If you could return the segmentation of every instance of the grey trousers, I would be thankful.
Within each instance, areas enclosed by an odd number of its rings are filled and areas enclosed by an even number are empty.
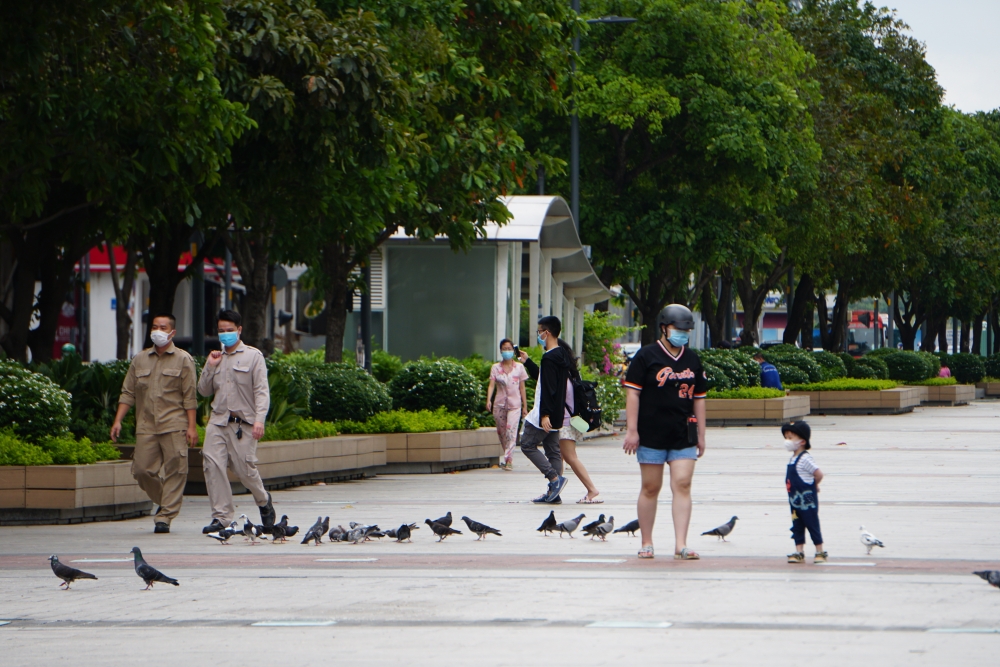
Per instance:
[[[563,474],[563,462],[560,449],[558,429],[548,432],[538,428],[525,420],[520,442],[521,451],[540,471],[550,481]],[[539,444],[543,446],[544,454],[537,449]]]

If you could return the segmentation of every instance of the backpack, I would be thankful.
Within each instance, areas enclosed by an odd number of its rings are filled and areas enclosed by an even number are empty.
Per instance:
[[[578,416],[588,423],[589,427],[587,432],[591,432],[601,426],[602,411],[599,405],[596,391],[597,383],[582,380],[576,373],[570,378],[574,394],[574,412],[572,416]]]

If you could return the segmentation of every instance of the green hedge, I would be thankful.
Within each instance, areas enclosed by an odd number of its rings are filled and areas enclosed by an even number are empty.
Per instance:
[[[783,386],[794,384],[799,384],[808,383],[812,380],[808,372],[795,365],[787,363],[787,359],[782,361],[772,361],[779,374]]]
[[[1000,377],[1000,352],[987,357],[984,361],[984,364],[987,377]]]
[[[785,397],[785,392],[779,389],[758,387],[745,387],[741,388],[721,391],[714,390],[708,391],[707,398],[718,399],[767,399]]]
[[[351,364],[340,363],[338,364],[327,364],[313,373],[310,406],[311,416],[315,419],[327,422],[355,419],[366,419],[380,412],[391,410],[394,403],[386,387],[363,369]]]
[[[380,413],[371,417],[364,422],[350,421],[341,421],[335,425],[340,432],[347,434],[407,433],[420,433],[438,431],[460,430],[476,426],[469,423],[468,417],[464,414],[449,412],[443,408],[434,411],[424,410],[414,412],[399,410]]]
[[[929,370],[929,377],[938,377],[941,369],[941,359],[934,353],[922,351],[915,351],[925,362],[928,366]]]
[[[854,365],[850,372],[850,377],[858,379],[872,379],[889,380],[889,370],[887,364],[881,358],[866,356],[854,360]]]
[[[714,390],[728,390],[733,388],[733,384],[723,369],[706,359],[701,360],[705,372],[709,389]]]
[[[388,388],[395,408],[416,412],[426,410],[435,411],[443,406],[447,411],[460,413],[472,418],[480,411],[485,399],[482,393],[480,383],[466,368],[456,362],[444,359],[433,360],[423,360],[408,363],[391,381]]]
[[[847,377],[848,373],[847,367],[842,359],[835,354],[827,351],[813,352],[813,355],[815,360],[820,367],[823,375],[823,380],[830,380],[838,378]]]
[[[944,386],[957,385],[958,381],[953,377],[946,378],[938,377],[934,377],[918,381],[909,382],[905,383],[910,386]]]
[[[891,389],[899,386],[897,382],[892,380],[868,379],[842,378],[823,382],[797,385],[786,387],[791,391],[877,391]]]
[[[107,442],[93,443],[87,438],[77,440],[70,434],[44,437],[37,444],[25,441],[18,437],[12,428],[0,430],[0,466],[74,465],[95,463],[99,461],[116,460],[120,459],[120,451],[114,446]]]
[[[966,384],[974,384],[978,382],[987,375],[986,368],[983,358],[979,356],[967,353],[961,353],[950,356],[948,366],[951,372],[952,377],[956,378],[959,383]]]
[[[0,362],[0,429],[9,428],[19,437],[33,443],[47,436],[66,432],[71,420],[71,395],[47,377],[24,368],[12,362]]]
[[[382,350],[374,350],[372,353],[372,375],[378,380],[383,383],[387,383],[401,371],[403,367],[403,363],[400,357],[390,354]]]
[[[736,350],[711,349],[696,351],[703,365],[710,364],[713,368],[709,369],[706,365],[706,374],[711,370],[716,382],[713,386],[717,387],[731,388],[753,386],[760,386],[760,368],[756,361],[742,349]],[[720,371],[727,379],[723,382],[716,371]]]
[[[896,350],[879,357],[887,366],[890,379],[898,380],[909,383],[925,380],[932,377],[932,369],[924,358],[912,351],[900,351]],[[868,357],[873,356],[869,353]]]

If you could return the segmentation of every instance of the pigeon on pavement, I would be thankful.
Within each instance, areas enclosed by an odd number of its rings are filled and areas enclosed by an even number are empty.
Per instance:
[[[242,531],[245,536],[245,542],[248,538],[252,545],[256,545],[256,538],[260,537],[263,533],[263,527],[253,524],[245,514],[241,514],[239,518],[244,520],[242,527]]]
[[[322,537],[326,532],[324,525],[328,526],[329,517],[328,516],[325,523],[322,519],[322,517],[318,517],[317,522],[313,524],[304,536],[301,544],[306,544],[311,540],[315,540],[315,546],[318,546],[322,541]]]
[[[876,547],[884,548],[884,544],[869,532],[865,530],[864,526],[860,526],[861,533],[860,538],[861,543],[867,548],[867,555],[870,555],[873,548]]]
[[[439,537],[438,543],[440,542],[450,535],[455,534],[462,534],[461,531],[456,530],[426,518],[425,523],[429,525],[434,533]]]
[[[977,571],[973,573],[989,583],[991,585],[1000,589],[1000,571],[990,570],[986,570],[984,571]]]
[[[405,541],[412,542],[411,537],[411,531],[419,529],[419,527],[413,523],[402,525],[394,531],[397,544]]]
[[[243,534],[242,530],[235,529],[229,528],[231,529],[224,529],[217,532],[205,534],[209,537],[217,540],[220,544],[227,545],[229,544],[228,540],[235,535]]]
[[[347,536],[347,541],[352,541],[355,545],[360,542],[365,540],[365,529],[361,525],[350,530]]]
[[[639,530],[639,523],[637,519],[636,519],[613,531],[615,533],[628,533],[634,537],[637,530]]]
[[[72,583],[78,579],[91,579],[98,580],[96,576],[68,566],[61,564],[56,555],[51,555],[49,559],[53,571],[56,576],[64,581],[59,587],[65,586],[65,590],[69,590]]]
[[[347,532],[342,526],[338,525],[331,529],[330,530],[328,535],[330,542],[340,541],[341,537]]]
[[[554,514],[554,509],[536,530],[546,535],[556,530],[557,524]]]
[[[593,536],[591,537],[592,541],[594,536],[598,536],[602,541],[606,541],[606,536],[614,530],[614,519],[612,515],[607,522],[603,522],[592,531]]]
[[[469,530],[478,535],[477,541],[485,538],[487,534],[494,534],[498,536],[502,536],[499,530],[496,529],[475,521],[464,515],[462,519],[466,524]]]
[[[731,533],[738,518],[737,516],[733,516],[728,522],[709,531],[702,533],[702,535],[712,535],[716,536],[721,540],[725,542],[725,537]]]
[[[178,581],[165,575],[148,564],[143,558],[140,549],[134,546],[130,552],[134,555],[134,567],[136,574],[141,577],[148,586],[143,590],[148,590],[153,587],[154,582],[168,583],[179,587]]]
[[[561,539],[564,533],[569,534],[570,538],[573,539],[572,532],[576,530],[582,520],[585,516],[585,514],[580,514],[574,519],[557,524],[556,529],[560,534]]]
[[[592,535],[592,532],[596,527],[605,522],[605,516],[602,512],[598,519],[583,526],[581,529],[585,536]]]
[[[432,522],[437,523],[443,526],[448,527],[452,526],[452,514],[450,510],[446,515],[437,519]]]

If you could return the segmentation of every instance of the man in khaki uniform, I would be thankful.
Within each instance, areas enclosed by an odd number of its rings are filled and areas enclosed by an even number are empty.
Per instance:
[[[264,431],[264,426],[269,407],[269,388],[264,358],[260,351],[239,341],[242,330],[240,313],[224,309],[219,315],[218,332],[223,351],[210,352],[198,384],[198,392],[204,396],[214,396],[203,449],[203,466],[208,494],[212,507],[212,523],[203,529],[203,533],[214,532],[228,526],[234,518],[235,510],[226,468],[232,469],[252,495],[260,510],[261,521],[266,527],[274,524],[275,514],[270,495],[264,488],[257,466],[256,446]]]
[[[189,354],[175,347],[172,341],[175,331],[175,318],[167,313],[153,318],[151,333],[154,346],[144,350],[133,359],[122,387],[117,413],[110,433],[112,440],[116,442],[121,430],[121,422],[132,406],[136,406],[136,444],[133,457],[132,474],[148,497],[159,506],[154,516],[154,533],[170,533],[170,522],[179,514],[188,471],[187,449],[198,444],[196,421],[197,402],[195,393],[196,373],[194,362]]]

